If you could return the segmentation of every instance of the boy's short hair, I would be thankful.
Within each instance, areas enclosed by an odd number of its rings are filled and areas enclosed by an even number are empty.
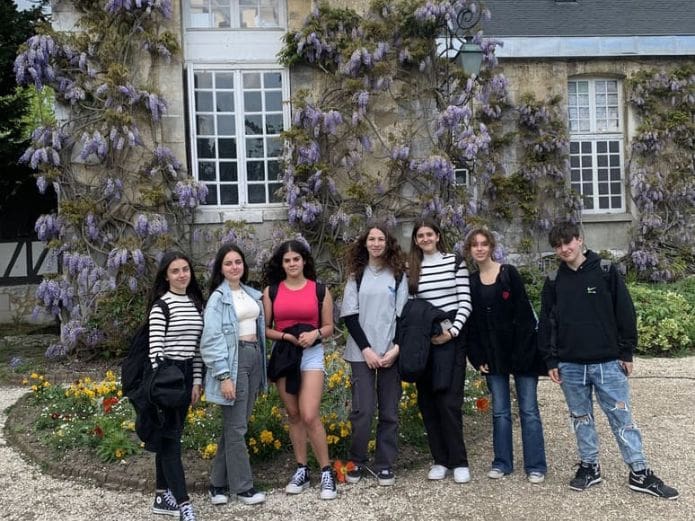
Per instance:
[[[579,225],[570,221],[562,221],[555,224],[551,229],[548,236],[548,240],[551,247],[556,248],[560,247],[562,244],[566,244],[572,241],[572,239],[579,238],[581,234]]]

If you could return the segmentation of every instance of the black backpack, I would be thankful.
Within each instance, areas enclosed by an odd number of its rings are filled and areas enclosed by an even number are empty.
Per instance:
[[[122,391],[125,396],[128,396],[140,388],[142,382],[147,368],[150,364],[149,359],[149,320],[148,320],[137,329],[132,338],[129,345],[128,352],[121,364],[121,377]],[[165,301],[159,299],[152,305],[160,307],[166,319],[165,334],[169,324],[170,313],[168,305]]]

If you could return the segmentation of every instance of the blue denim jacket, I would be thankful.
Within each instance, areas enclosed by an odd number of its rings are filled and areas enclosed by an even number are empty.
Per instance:
[[[238,368],[238,337],[239,325],[233,303],[231,288],[225,280],[210,296],[204,314],[204,326],[201,339],[200,352],[207,369],[205,379],[205,392],[206,400],[212,403],[224,405],[233,405],[235,401],[226,399],[221,395],[220,382],[214,377],[228,371],[232,380],[236,383]],[[260,313],[257,319],[257,337],[260,345],[259,354],[262,358],[261,363],[262,376],[261,389],[267,388],[265,336],[265,322],[262,301],[262,294],[253,288],[242,284],[242,289],[258,303]],[[256,393],[258,389],[249,389],[249,393]]]

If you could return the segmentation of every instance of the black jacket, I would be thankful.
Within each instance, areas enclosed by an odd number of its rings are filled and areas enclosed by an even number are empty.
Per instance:
[[[440,322],[446,319],[454,320],[455,312],[448,313],[434,306],[425,299],[409,299],[402,311],[401,316],[398,320],[396,338],[400,349],[399,358],[399,368],[402,378],[407,381],[415,381],[403,377],[404,368],[408,368],[413,375],[417,369],[419,373],[418,378],[431,378],[431,388],[436,391],[448,389],[450,385],[456,360],[457,348],[463,344],[459,337],[442,345],[431,345],[431,337],[442,333]],[[425,371],[429,364],[431,372]]]
[[[286,341],[279,340],[274,343],[270,359],[268,363],[267,372],[268,377],[272,382],[276,382],[279,378],[286,377],[285,385],[287,393],[295,395],[299,393],[301,382],[301,360],[303,352],[303,348]],[[297,324],[284,330],[283,332],[297,337],[304,332],[315,330],[317,327],[307,324]],[[316,343],[321,343],[319,338]]]
[[[477,370],[482,364],[487,364],[491,374],[529,374],[544,375],[548,373],[537,348],[536,319],[522,280],[516,268],[508,264],[503,264],[494,286],[494,304],[487,309],[482,302],[482,284],[479,271],[470,275],[470,282],[473,310],[469,321],[468,356],[471,363]]]
[[[542,293],[542,305],[539,328],[539,347],[543,353],[548,369],[557,368],[558,362],[568,362],[584,364],[601,363],[614,360],[631,361],[637,342],[636,316],[632,300],[624,282],[613,264],[605,276],[601,268],[599,255],[587,250],[586,259],[575,272],[564,263],[559,267],[555,281],[546,278]]]

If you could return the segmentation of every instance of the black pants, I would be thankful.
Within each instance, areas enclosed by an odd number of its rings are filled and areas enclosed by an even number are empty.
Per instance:
[[[467,454],[463,436],[462,407],[463,403],[465,376],[465,356],[462,351],[456,357],[450,386],[443,390],[434,390],[432,384],[432,366],[429,362],[425,374],[416,384],[418,395],[418,406],[423,418],[423,422],[427,433],[429,447],[435,464],[442,465],[450,469],[468,466]],[[437,345],[431,348],[436,349]]]
[[[168,360],[167,363],[175,363],[184,373],[188,399],[185,405],[178,408],[172,408],[164,409],[165,421],[161,437],[161,443],[156,453],[155,459],[156,473],[156,489],[161,490],[170,489],[179,505],[189,500],[182,461],[181,440],[184,424],[190,403],[193,376],[192,365],[192,360],[178,361]]]

